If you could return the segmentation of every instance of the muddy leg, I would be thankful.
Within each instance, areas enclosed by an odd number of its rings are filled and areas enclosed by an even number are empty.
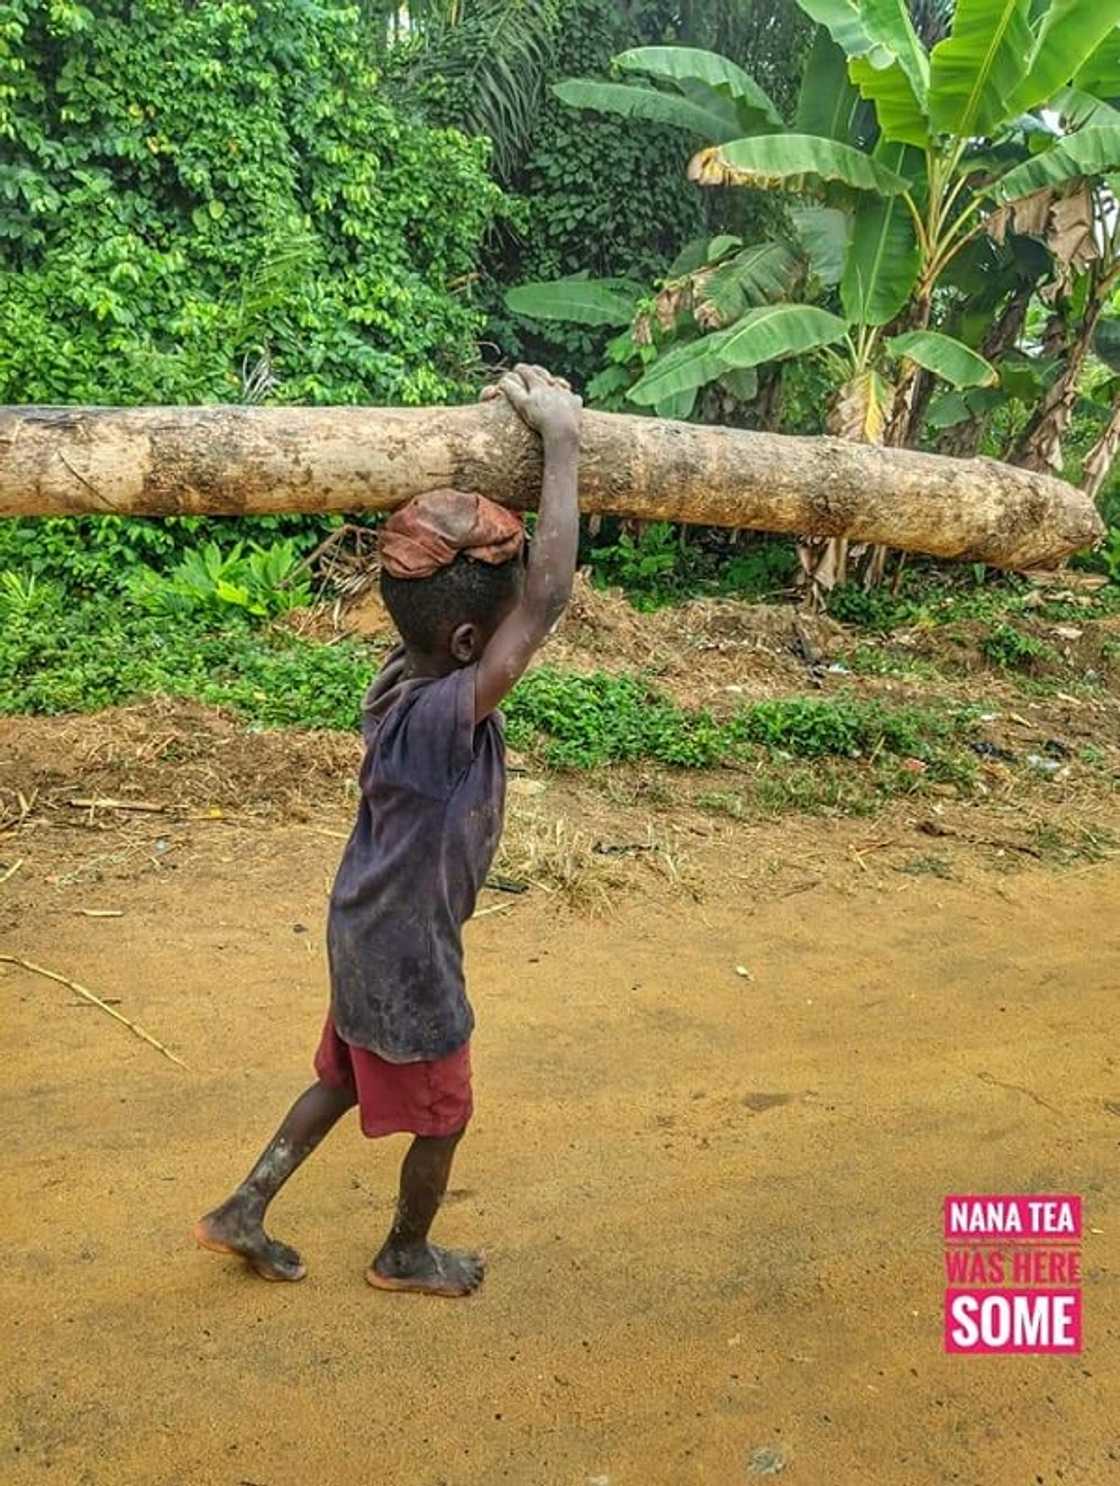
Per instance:
[[[244,1181],[227,1201],[198,1221],[193,1233],[200,1245],[213,1251],[240,1255],[265,1279],[293,1281],[304,1278],[306,1270],[296,1250],[267,1236],[262,1225],[267,1207],[286,1181],[340,1119],[357,1101],[353,1085],[335,1089],[319,1082],[306,1090],[296,1101],[280,1127]]]
[[[374,1288],[411,1291],[448,1297],[462,1297],[476,1290],[483,1280],[485,1264],[481,1254],[443,1249],[428,1242],[429,1231],[446,1189],[454,1153],[463,1131],[446,1138],[416,1137],[403,1162],[397,1213],[393,1228],[365,1276]]]

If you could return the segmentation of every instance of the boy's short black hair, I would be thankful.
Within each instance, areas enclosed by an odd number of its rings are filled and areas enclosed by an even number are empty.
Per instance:
[[[500,565],[476,560],[461,553],[451,563],[427,578],[397,579],[382,569],[381,578],[382,598],[402,638],[410,648],[424,655],[438,654],[455,628],[468,622],[487,627],[518,593],[525,565],[521,556]]]

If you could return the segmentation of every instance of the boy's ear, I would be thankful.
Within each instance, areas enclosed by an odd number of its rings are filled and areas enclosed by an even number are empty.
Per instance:
[[[478,655],[480,635],[477,624],[465,623],[456,627],[450,635],[449,644],[450,653],[454,660],[464,665],[474,662]]]

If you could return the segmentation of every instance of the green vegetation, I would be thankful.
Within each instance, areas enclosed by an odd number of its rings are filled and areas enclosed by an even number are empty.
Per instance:
[[[973,716],[965,710],[947,713],[909,706],[894,708],[850,698],[797,698],[758,702],[741,708],[733,717],[718,721],[707,711],[683,709],[664,697],[650,684],[632,676],[576,675],[542,668],[531,673],[520,685],[509,711],[510,739],[524,747],[543,740],[545,760],[558,767],[592,767],[596,764],[646,759],[677,766],[705,766],[746,758],[756,749],[797,758],[876,758],[885,755],[928,761],[937,768],[947,764],[948,743],[970,731]]]
[[[988,578],[979,583],[928,565],[909,569],[895,588],[869,590],[852,583],[834,591],[828,612],[840,622],[881,634],[904,628],[922,629],[937,628],[963,621],[979,621],[990,625],[1021,615],[1048,621],[1101,618],[1120,613],[1120,585],[1109,585],[1083,597],[1060,590],[1038,590],[1027,581],[1016,577]]]
[[[258,631],[238,606],[231,606],[218,629],[200,615],[185,613],[171,620],[144,612],[127,598],[90,599],[76,604],[50,583],[39,583],[16,599],[0,589],[0,711],[54,713],[91,710],[151,695],[180,696],[231,708],[248,720],[266,726],[287,725],[344,729],[357,727],[362,693],[376,664],[366,650],[354,645],[323,646],[302,640],[279,627]]]
[[[97,4],[3,5],[0,15],[0,402],[190,402],[260,400],[312,403],[429,403],[470,393],[481,317],[463,294],[500,201],[489,174],[487,141],[431,127],[389,98],[375,66],[384,28],[367,9],[348,5],[204,0],[191,5],[101,0]]]
[[[0,709],[10,713],[84,711],[151,695],[181,696],[231,708],[254,724],[354,729],[358,725],[361,696],[377,663],[369,648],[351,640],[324,647],[280,626],[253,628],[251,607],[234,601],[215,627],[215,596],[193,603],[193,591],[169,619],[132,597],[92,598],[75,605],[52,583],[7,575],[0,587]],[[726,719],[678,706],[643,678],[627,675],[579,675],[543,667],[527,675],[506,709],[511,742],[539,750],[550,765],[570,769],[641,759],[682,767],[700,767],[745,758],[755,749],[798,758],[912,758],[947,768],[951,743],[972,727],[971,714],[910,707],[893,708],[852,698],[761,701]],[[168,588],[176,605],[187,582],[180,576]]]
[[[294,542],[287,540],[264,547],[254,543],[247,552],[240,541],[225,553],[213,542],[188,552],[166,575],[148,567],[139,568],[132,578],[131,596],[143,611],[170,621],[197,614],[218,620],[231,609],[258,618],[271,617],[306,605],[311,597],[310,580],[300,564]]]
[[[937,675],[936,667],[926,659],[902,650],[891,650],[879,646],[863,644],[858,646],[846,659],[846,664],[854,674],[868,676],[931,678]]]
[[[728,548],[725,533],[720,547],[710,534],[707,541],[687,538],[685,530],[665,521],[647,524],[637,535],[620,528],[614,541],[601,541],[586,553],[597,585],[621,587],[636,609],[650,611],[687,598],[705,596],[732,596],[747,599],[760,599],[790,587],[798,564],[792,545],[776,540],[755,543],[749,547]]]
[[[547,763],[560,768],[589,768],[600,764],[646,759],[677,766],[704,766],[718,763],[741,743],[724,724],[717,723],[706,711],[685,712],[640,678],[600,674],[581,676],[540,667],[524,678],[507,709],[510,742],[522,748],[542,744]]]
[[[164,574],[210,543],[225,551],[238,543],[268,548],[285,541],[301,556],[315,546],[327,531],[338,524],[337,518],[292,516],[245,518],[170,517],[157,519],[88,516],[78,518],[0,519],[0,571],[11,571],[50,580],[79,596],[128,591],[140,569],[149,568]]]
[[[1112,173],[1120,164],[1120,64],[1114,11],[1079,0],[961,0],[954,6],[798,2],[815,25],[796,93],[771,98],[750,50],[634,45],[616,56],[614,78],[574,77],[555,86],[556,95],[575,111],[625,120],[636,137],[671,126],[690,142],[689,188],[745,188],[751,221],[707,218],[704,233],[684,240],[667,273],[650,283],[630,264],[623,279],[603,276],[587,255],[579,275],[525,281],[506,296],[509,309],[543,322],[614,330],[588,394],[602,407],[637,405],[663,415],[781,428],[786,368],[803,425],[817,430],[824,407],[830,431],[862,442],[934,446],[952,454],[996,453],[1035,469],[1066,470],[1112,509],[1111,469],[1120,435],[1120,222],[1112,208]],[[801,552],[818,597],[845,580],[852,556],[845,542]],[[807,414],[801,394],[810,362],[821,374],[816,418]],[[863,555],[861,579],[874,587],[886,573],[883,551]],[[759,218],[761,193],[775,193],[777,210]],[[1115,572],[1115,542],[1101,559],[1102,570]]]
[[[1030,670],[1042,661],[1055,659],[1053,648],[1040,640],[1008,624],[999,624],[984,639],[981,644],[982,653],[993,664],[1006,669]]]

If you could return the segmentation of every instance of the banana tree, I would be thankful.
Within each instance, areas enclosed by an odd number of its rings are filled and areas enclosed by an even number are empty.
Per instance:
[[[1010,455],[1011,462],[1034,470],[1059,473],[1063,466],[1062,440],[1070,426],[1080,395],[1080,386],[1092,351],[1099,348],[1098,332],[1104,328],[1111,300],[1120,280],[1120,221],[1117,214],[1116,181],[1112,175],[1102,172],[1057,197],[1045,180],[1032,195],[1003,208],[997,219],[1007,212],[1036,212],[1035,202],[1044,202],[1051,242],[1056,244],[1065,272],[1045,297],[1051,303],[1053,334],[1049,349],[1059,362],[1058,372],[1043,389]],[[1120,123],[1120,112],[1080,91],[1065,90],[1058,101],[1073,122],[1079,116],[1094,121],[1113,117],[1112,129]],[[1099,86],[1120,90],[1120,67],[1110,80],[1098,67],[1092,81]],[[1098,126],[1091,121],[1070,137],[1070,143],[1081,146],[1096,133]],[[1101,466],[1103,447],[1091,460],[1090,468]]]
[[[845,58],[848,81],[874,109],[879,134],[873,158],[886,154],[904,185],[885,192],[881,179],[870,186],[865,163],[852,161],[832,133],[755,136],[708,146],[693,159],[689,176],[702,185],[736,185],[803,193],[834,181],[862,193],[841,284],[843,306],[854,321],[854,301],[862,297],[865,311],[852,358],[852,376],[839,395],[835,415],[895,445],[912,441],[917,431],[920,357],[905,349],[887,415],[878,416],[881,387],[867,375],[877,345],[893,328],[890,315],[871,313],[882,301],[877,259],[898,283],[909,277],[904,323],[915,333],[930,325],[937,289],[959,255],[984,232],[1000,233],[1028,200],[1045,219],[1045,230],[1064,245],[1075,239],[1085,258],[1100,257],[1078,352],[1082,355],[1119,268],[1096,248],[1103,220],[1093,215],[1089,185],[1120,167],[1120,116],[1107,100],[1120,90],[1119,0],[1053,0],[1048,6],[1027,0],[958,0],[949,34],[927,53],[901,0],[798,0]],[[1067,376],[1047,392],[1028,436],[1022,462],[1054,462],[1056,431],[1070,418],[1079,365],[1075,354]],[[1051,138],[1040,125],[1026,160],[1000,148],[1023,115],[1055,105],[1074,131]],[[834,552],[819,576],[823,584],[844,565]]]
[[[1114,302],[1110,314],[1100,319],[1094,334],[1093,349],[1097,357],[1113,374],[1110,387],[1112,398],[1108,420],[1083,461],[1081,487],[1096,501],[1110,474],[1120,448],[1120,317],[1119,308]]]
[[[740,66],[717,53],[689,47],[665,46],[636,48],[615,57],[615,67],[641,81],[606,82],[590,79],[570,79],[554,85],[554,94],[571,106],[684,129],[713,145],[759,133],[781,132],[786,126],[771,99]]]
[[[870,194],[865,170],[838,163],[834,138],[803,133],[728,141],[700,151],[689,171],[699,184],[803,191],[821,179],[821,168],[863,194],[849,262],[851,271],[863,245],[890,232],[889,253],[899,278],[909,277],[905,316],[911,330],[929,326],[938,285],[961,251],[1023,199],[1045,191],[1047,209],[1083,192],[1085,181],[1120,167],[1120,126],[1095,114],[1075,135],[1032,141],[1039,154],[1018,162],[1001,154],[997,147],[1021,115],[1044,107],[1080,78],[1086,92],[1114,51],[1120,0],[1056,0],[1040,7],[1027,0],[958,0],[950,33],[927,54],[901,0],[798,0],[844,55],[849,81],[874,108],[879,134],[875,152],[893,151],[895,171],[904,181],[884,202],[881,184]],[[913,435],[912,416],[918,367],[912,357],[900,376],[885,433],[890,442],[905,442]]]
[[[699,186],[737,186],[788,193],[802,250],[812,263],[818,287],[836,290],[841,316],[817,305],[751,303],[738,321],[671,347],[629,392],[630,399],[664,409],[714,379],[746,375],[768,362],[811,351],[828,352],[845,373],[830,424],[850,436],[902,445],[915,440],[922,404],[919,378],[937,375],[959,391],[980,390],[992,381],[991,368],[969,347],[931,328],[940,291],[961,255],[983,235],[1020,231],[1027,200],[1045,216],[1045,230],[1062,236],[1081,214],[1086,184],[1120,168],[1120,118],[1106,104],[1115,71],[1120,94],[1119,0],[958,0],[949,34],[928,51],[916,33],[903,0],[798,0],[818,27],[792,129],[783,131],[772,107],[737,64],[686,49],[648,48],[619,59],[623,71],[642,73],[656,84],[571,82],[557,88],[567,102],[680,125],[704,141],[688,172]],[[1055,134],[1037,119],[1026,144],[1021,119],[1056,102],[1075,132]],[[819,587],[844,570],[845,554],[832,551],[819,572]],[[736,117],[745,131],[729,138]]]
[[[733,234],[719,234],[687,244],[655,291],[623,280],[593,280],[584,275],[514,287],[504,296],[509,310],[531,318],[564,321],[599,328],[618,328],[622,332],[607,345],[608,366],[588,384],[587,393],[593,404],[606,410],[623,410],[632,389],[651,365],[663,367],[698,348],[703,337],[737,323],[748,310],[786,299],[798,291],[810,270],[808,257],[783,240],[771,240],[748,245]],[[705,381],[717,383],[727,421],[734,421],[738,407],[753,403],[760,390],[755,371],[730,368],[710,379],[696,379],[648,402],[658,417],[690,418]]]
[[[667,415],[691,408],[698,389],[713,382],[752,389],[757,368],[842,341],[844,354],[828,352],[842,383],[828,425],[845,436],[878,442],[884,437],[901,368],[929,363],[929,370],[964,388],[995,379],[982,359],[941,335],[884,341],[883,330],[904,313],[920,267],[919,249],[903,196],[920,161],[910,144],[883,139],[871,151],[875,117],[848,75],[847,57],[823,27],[818,31],[805,72],[792,134],[775,128],[776,111],[733,62],[702,53],[674,48],[643,49],[618,59],[623,70],[651,75],[661,86],[580,82],[562,84],[557,90],[569,103],[674,123],[715,142],[696,156],[690,174],[701,185],[728,183],[728,157],[749,146],[777,166],[761,184],[786,188],[801,202],[789,213],[797,242],[786,260],[800,261],[807,271],[790,276],[797,288],[840,300],[843,319],[816,305],[783,303],[775,281],[742,295],[733,282],[739,263],[781,259],[782,243],[752,244],[724,269],[705,263],[682,277],[670,277],[656,301],[659,329],[669,333],[682,309],[700,333],[678,338],[628,394],[632,400]],[[818,591],[845,577],[847,550],[836,543],[820,551],[804,547],[802,557]],[[731,131],[737,115],[751,131],[736,141],[717,139]],[[540,307],[543,285],[529,291]],[[648,334],[648,316],[636,329]]]
[[[810,353],[821,354],[831,363],[839,389],[828,414],[828,432],[865,443],[883,443],[901,369],[918,366],[958,390],[989,388],[998,380],[994,369],[984,358],[959,341],[928,328],[915,328],[892,336],[881,333],[901,307],[889,288],[889,254],[884,247],[874,255],[868,273],[852,273],[841,285],[841,299],[849,319],[813,305],[776,303],[751,309],[729,328],[684,346],[659,359],[630,392],[631,401],[656,408],[691,394],[698,385],[753,373],[767,363]],[[802,542],[798,552],[813,603],[848,578],[849,547],[839,539],[829,542]],[[871,560],[871,578],[881,577],[882,553],[877,549]]]

